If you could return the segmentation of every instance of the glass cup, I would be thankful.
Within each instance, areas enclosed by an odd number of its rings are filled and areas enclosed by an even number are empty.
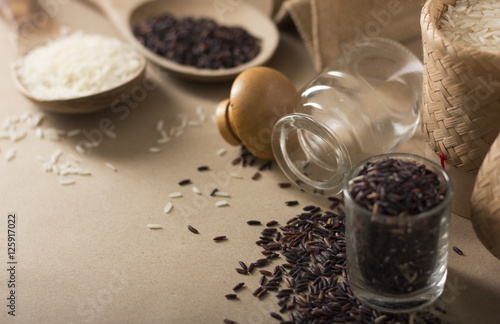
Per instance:
[[[430,304],[440,296],[444,288],[447,272],[448,238],[448,229],[452,191],[451,180],[443,169],[433,162],[422,157],[404,153],[391,153],[371,157],[356,164],[345,176],[343,189],[346,218],[347,277],[353,293],[361,302],[378,310],[389,312],[410,312]],[[447,189],[441,196],[442,200],[429,210],[420,213],[395,216],[374,212],[362,205],[363,194],[355,195],[351,191],[361,170],[366,163],[378,161],[387,158],[414,162],[437,174],[440,185]],[[381,203],[397,204],[396,200],[396,196],[381,193]],[[372,171],[374,175],[389,176],[382,171]]]

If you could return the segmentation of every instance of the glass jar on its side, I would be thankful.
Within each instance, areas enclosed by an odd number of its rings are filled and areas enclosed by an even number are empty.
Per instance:
[[[413,134],[419,124],[422,98],[422,76],[423,66],[419,59],[399,43],[386,39],[375,38],[364,40],[341,56],[303,87],[294,113],[282,117],[274,126],[271,144],[276,160],[287,177],[306,191],[322,194],[336,194],[341,191],[343,178],[352,165],[370,156],[390,152]]]

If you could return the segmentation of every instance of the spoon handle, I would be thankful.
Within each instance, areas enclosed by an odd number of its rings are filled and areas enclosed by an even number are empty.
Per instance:
[[[48,10],[46,11],[37,0],[0,0],[0,14],[14,33],[17,47],[17,55],[25,55],[29,50],[39,45],[56,36],[60,36],[61,27],[52,17]]]
[[[11,29],[19,33],[28,27],[38,27],[39,24],[46,23],[47,19],[49,18],[37,1],[33,0],[0,0],[0,13],[3,19],[10,25]]]
[[[130,29],[129,20],[131,11],[140,3],[145,1],[143,0],[80,0],[80,1],[89,3],[101,11],[104,15],[108,17],[111,22],[124,37],[129,40],[134,39]]]

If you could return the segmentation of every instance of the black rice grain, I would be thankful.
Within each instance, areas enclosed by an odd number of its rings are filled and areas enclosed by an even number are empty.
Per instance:
[[[252,294],[255,296],[257,296],[264,288],[261,286],[259,286]]]
[[[283,317],[280,315],[274,312],[270,312],[271,317],[272,317],[280,321],[283,321]]]
[[[259,270],[260,273],[265,276],[271,276],[273,275],[272,272],[265,270]]]
[[[237,294],[227,294],[224,296],[228,299],[232,300],[237,299]]]
[[[459,255],[461,256],[465,256],[464,252],[462,250],[455,246],[452,247],[454,251],[455,252]]]
[[[181,187],[182,186],[186,185],[191,184],[191,180],[190,179],[186,179],[181,181],[178,183]]]
[[[270,170],[272,166],[272,161],[268,161],[266,162],[262,165],[259,167],[259,171],[262,171],[266,169]]]
[[[297,201],[286,201],[285,204],[287,206],[295,206],[299,204],[299,202]]]
[[[235,292],[241,289],[245,284],[246,283],[243,282],[239,283],[235,286],[233,287],[233,291],[235,291]]]
[[[195,228],[190,225],[187,226],[190,231],[195,234],[199,234],[199,231]]]
[[[222,241],[227,239],[227,237],[225,236],[217,236],[212,239],[217,242]]]
[[[200,166],[196,169],[201,172],[210,170],[211,169],[207,166]]]
[[[261,225],[261,222],[257,220],[250,220],[246,222],[248,223],[246,224],[251,225]]]
[[[248,271],[248,267],[247,266],[244,262],[240,261],[239,262],[239,266],[240,264],[241,268],[247,272]]]
[[[266,226],[270,227],[271,226],[277,225],[279,223],[275,220],[273,220],[268,222],[267,221]]]

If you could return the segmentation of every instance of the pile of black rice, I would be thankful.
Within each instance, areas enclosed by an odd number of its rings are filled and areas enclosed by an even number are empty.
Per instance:
[[[440,324],[441,320],[431,308],[410,314],[405,313],[395,314],[382,312],[362,304],[353,294],[349,286],[346,271],[347,264],[346,255],[345,218],[341,198],[329,197],[331,210],[323,210],[317,206],[309,205],[302,208],[302,212],[288,220],[284,226],[274,221],[266,223],[256,244],[262,248],[263,257],[247,265],[240,261],[241,268],[236,269],[241,275],[260,274],[259,286],[252,294],[258,299],[270,294],[274,294],[279,308],[279,313],[271,312],[270,317],[277,320],[282,324],[289,323],[388,323]],[[235,324],[234,320],[224,319],[225,324]],[[259,221],[248,221],[249,225],[260,225]],[[434,308],[437,313],[446,313],[441,308]],[[250,154],[242,148],[246,159]],[[236,299],[236,294],[231,294],[231,299]],[[240,282],[238,289],[244,284]],[[291,207],[295,204],[285,204]],[[273,270],[259,269],[264,268]]]

